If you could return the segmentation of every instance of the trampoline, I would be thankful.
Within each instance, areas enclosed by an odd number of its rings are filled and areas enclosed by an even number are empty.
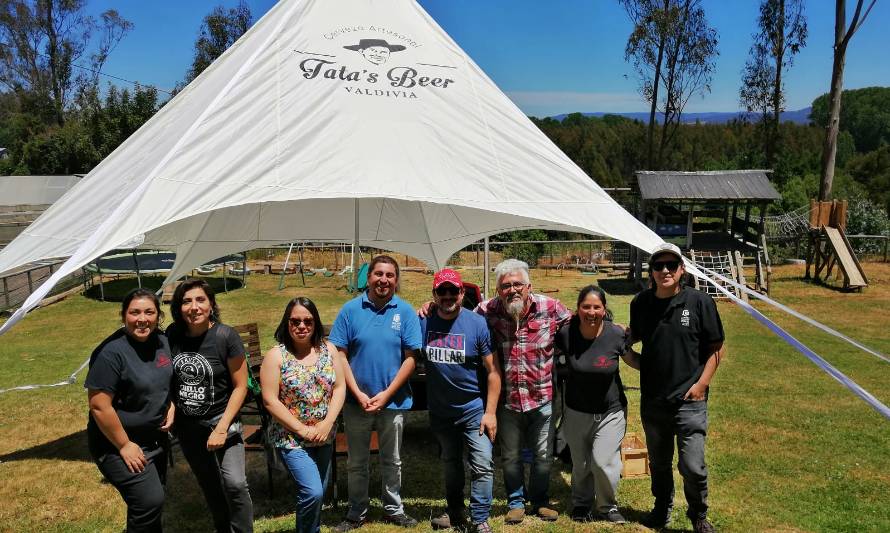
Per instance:
[[[135,254],[131,252],[116,253],[109,255],[103,256],[86,267],[89,271],[96,272],[100,271],[104,274],[128,274],[133,273],[150,274],[167,272],[171,270],[176,258],[176,253],[167,251],[140,251]],[[202,266],[219,266],[225,263],[242,263],[243,257],[239,255],[230,255],[209,262]]]

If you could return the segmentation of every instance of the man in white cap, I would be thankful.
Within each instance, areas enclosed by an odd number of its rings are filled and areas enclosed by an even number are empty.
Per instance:
[[[682,284],[685,271],[681,252],[675,244],[663,243],[654,250],[649,260],[650,288],[637,295],[631,303],[630,312],[631,343],[642,341],[640,360],[641,417],[647,441],[651,473],[651,488],[655,501],[653,509],[641,522],[649,528],[664,528],[670,522],[674,495],[672,466],[675,438],[678,446],[678,467],[684,481],[684,491],[688,505],[687,514],[696,533],[713,532],[714,528],[707,519],[708,497],[707,470],[704,457],[705,439],[708,425],[707,402],[709,385],[720,361],[724,332],[716,306],[711,296]]]
[[[449,269],[444,269],[435,274],[433,284],[434,311],[420,321],[423,338],[423,357],[427,378],[427,392],[431,429],[439,444],[444,473],[447,508],[446,513],[431,520],[432,529],[456,528],[476,533],[487,533],[492,530],[488,522],[491,506],[494,476],[492,450],[497,430],[496,411],[501,388],[501,376],[498,362],[492,354],[489,330],[485,318],[462,307],[464,288],[459,272]],[[466,528],[463,448],[466,448],[471,477],[469,502],[470,528]]]

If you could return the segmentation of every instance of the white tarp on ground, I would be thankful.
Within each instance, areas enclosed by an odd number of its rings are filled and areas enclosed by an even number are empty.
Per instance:
[[[663,241],[623,209],[534,126],[417,3],[402,0],[282,0],[218,60],[0,253],[0,273],[45,257],[71,257],[1,329],[0,334],[34,308],[55,282],[108,250],[127,244],[175,251],[178,259],[169,280],[208,260],[252,248],[298,240],[353,241],[357,205],[361,244],[409,254],[440,268],[453,253],[489,234],[530,227],[583,232],[616,238],[648,251]]]

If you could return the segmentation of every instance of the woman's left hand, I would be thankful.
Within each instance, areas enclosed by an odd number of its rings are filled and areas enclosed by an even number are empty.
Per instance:
[[[330,434],[331,430],[331,424],[324,421],[322,421],[315,425],[316,432],[311,442],[318,443],[324,443],[327,439]]]
[[[208,451],[213,451],[223,447],[225,445],[227,434],[227,432],[220,432],[214,429],[211,433],[207,441],[207,447]]]

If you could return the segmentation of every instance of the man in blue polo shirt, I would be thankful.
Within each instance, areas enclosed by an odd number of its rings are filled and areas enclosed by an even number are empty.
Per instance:
[[[422,345],[419,321],[413,308],[396,295],[399,279],[399,266],[391,256],[381,255],[374,258],[369,265],[367,291],[343,305],[334,323],[329,339],[348,360],[344,373],[349,394],[343,411],[348,447],[348,488],[349,508],[345,518],[334,530],[339,532],[348,531],[362,526],[366,518],[369,504],[368,488],[371,432],[377,430],[382,477],[382,496],[386,522],[405,527],[414,527],[418,522],[406,514],[401,501],[401,464],[400,455],[404,419],[403,412],[412,406],[411,390],[408,381],[415,368],[415,357]]]
[[[424,343],[423,352],[426,371],[431,429],[439,444],[445,479],[447,512],[431,521],[432,529],[465,528],[463,448],[467,448],[471,476],[470,503],[471,533],[487,533],[491,531],[488,521],[491,506],[494,472],[491,448],[497,433],[496,411],[501,387],[501,379],[498,361],[492,356],[489,330],[484,317],[462,308],[464,290],[460,274],[450,269],[443,269],[434,276],[433,289],[435,311],[421,320]]]

